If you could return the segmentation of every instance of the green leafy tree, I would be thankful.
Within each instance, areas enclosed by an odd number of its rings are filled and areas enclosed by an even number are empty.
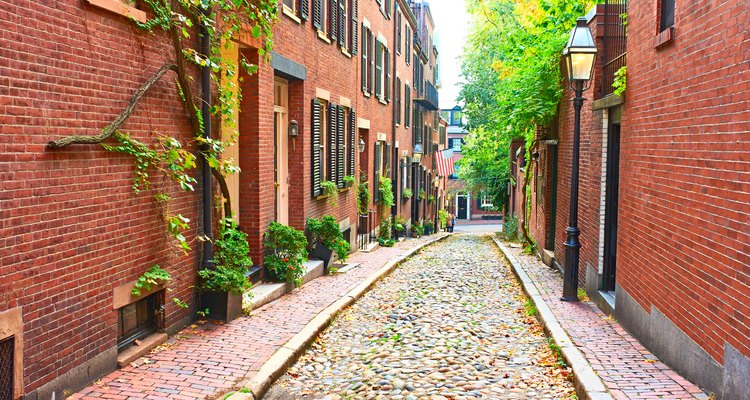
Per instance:
[[[463,158],[458,162],[460,178],[466,180],[472,192],[482,191],[492,196],[494,204],[499,205],[505,202],[509,170],[509,146],[513,138],[525,138],[531,155],[536,144],[534,138],[537,127],[547,127],[556,115],[563,92],[563,79],[560,69],[560,55],[577,17],[584,14],[594,1],[586,0],[467,0],[468,9],[472,16],[472,29],[463,55],[462,74],[465,82],[459,95],[464,103],[470,133],[462,150]],[[525,228],[528,223],[524,217],[522,228],[526,241],[531,241]],[[524,194],[529,183],[527,178],[524,183]],[[526,175],[530,177],[534,173],[529,169]]]

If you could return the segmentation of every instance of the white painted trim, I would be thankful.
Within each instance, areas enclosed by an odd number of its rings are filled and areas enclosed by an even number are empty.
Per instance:
[[[341,96],[339,101],[341,106],[349,108],[351,108],[351,99]]]
[[[386,37],[381,33],[378,30],[377,39],[377,40],[387,48],[388,46]]]
[[[371,24],[368,19],[364,18],[362,20],[362,25],[367,28],[369,29],[371,28]]]
[[[357,119],[357,128],[364,129],[370,129],[370,121],[366,119],[358,118]]]
[[[601,171],[600,194],[599,243],[598,248],[598,274],[602,275],[603,273],[604,232],[606,199],[607,160],[608,127],[609,114],[608,110],[604,110],[602,120],[602,144]]]

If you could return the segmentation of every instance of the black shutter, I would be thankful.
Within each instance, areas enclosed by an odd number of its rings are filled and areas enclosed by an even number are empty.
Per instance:
[[[346,9],[345,2],[349,0],[338,0],[338,21],[339,44],[343,50],[345,49],[347,44],[346,41],[346,28],[349,18],[346,14]]]
[[[309,4],[310,0],[299,0],[300,19],[304,20],[308,20],[309,16]]]
[[[367,45],[368,34],[367,29],[363,23],[362,28],[362,33],[361,40],[362,38],[361,67],[361,72],[362,88],[363,92],[368,93],[367,84],[368,70],[369,62],[368,58]]]
[[[312,18],[313,26],[317,29],[322,31],[323,9],[323,0],[313,0],[313,13]]]
[[[382,146],[381,142],[376,142],[374,149],[374,186],[372,191],[373,195],[374,202],[378,203],[380,199],[379,186],[379,181],[380,175],[379,171],[382,158]]]
[[[337,142],[336,138],[337,134],[337,108],[334,104],[329,104],[328,111],[328,157],[327,161],[328,171],[328,175],[327,180],[336,183],[337,181],[336,154],[337,150]]]
[[[312,164],[311,168],[312,174],[312,180],[311,184],[313,197],[321,196],[322,192],[321,184],[322,178],[322,166],[321,143],[321,102],[315,98],[312,103],[312,124],[311,129],[312,147]]]
[[[401,122],[401,116],[402,112],[401,107],[401,81],[399,77],[396,78],[395,89],[396,90],[395,97],[395,102],[394,106],[396,113],[396,124],[400,124]]]
[[[355,110],[351,109],[350,112],[349,124],[350,134],[350,145],[348,149],[349,151],[349,158],[348,175],[353,176],[355,175],[355,155],[357,151],[358,144],[357,135],[356,118],[356,114]]]
[[[345,139],[346,141],[345,132],[346,132],[344,106],[338,106],[337,108],[337,153],[337,180],[336,182],[339,188],[344,188],[344,176],[346,172],[345,167]]]
[[[329,24],[329,37],[335,42],[338,36],[338,22],[337,18],[338,12],[338,0],[329,0],[328,13],[329,11],[328,17],[329,16],[328,20]]]
[[[411,90],[408,84],[406,85],[405,86],[405,101],[404,114],[405,126],[408,127],[410,126],[411,116]]]
[[[368,54],[369,58],[368,77],[368,92],[371,93],[373,92],[373,82],[375,71],[375,57],[373,53],[374,45],[375,47],[374,41],[375,37],[372,31],[368,29]]]
[[[396,43],[396,52],[401,54],[402,50],[402,16],[397,3],[395,5],[396,22],[397,26]]]
[[[382,45],[379,40],[375,40],[375,72],[374,70],[375,77],[374,81],[375,89],[375,93],[378,98],[381,98],[383,94],[382,91],[382,79],[383,57],[381,49]]]
[[[385,48],[384,51],[384,56],[385,80],[384,84],[385,100],[390,103],[391,93],[391,74],[390,70],[391,54],[389,49]]]
[[[351,55],[357,55],[358,51],[358,45],[359,41],[358,30],[359,25],[358,20],[358,0],[349,0],[350,4],[351,22],[350,21],[351,27],[349,48]]]

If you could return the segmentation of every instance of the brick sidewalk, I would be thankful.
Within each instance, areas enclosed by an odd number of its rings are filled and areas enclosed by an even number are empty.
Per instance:
[[[514,257],[518,260],[526,273],[534,282],[545,301],[576,346],[584,355],[594,370],[601,378],[615,399],[707,399],[709,398],[702,390],[679,375],[659,360],[615,321],[608,317],[592,302],[573,303],[559,301],[563,285],[562,275],[547,266],[537,257],[524,254],[520,248],[508,248]]]
[[[381,248],[371,253],[357,253],[351,256],[349,262],[361,263],[361,266],[345,274],[326,276],[316,279],[287,295],[252,312],[250,317],[239,319],[225,325],[204,324],[192,326],[175,335],[160,349],[124,368],[111,373],[95,383],[72,395],[68,399],[147,399],[151,400],[170,399],[209,399],[225,392],[241,380],[251,377],[275,351],[297,333],[320,312],[378,270],[390,260],[436,236],[399,242],[392,248]]]

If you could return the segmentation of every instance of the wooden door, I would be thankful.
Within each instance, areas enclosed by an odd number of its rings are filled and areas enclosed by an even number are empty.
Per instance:
[[[276,135],[275,136],[275,192],[276,214],[276,221],[283,224],[289,225],[289,171],[288,167],[289,141],[288,130],[289,124],[288,101],[288,84],[285,80],[277,78],[275,81],[274,121]]]

